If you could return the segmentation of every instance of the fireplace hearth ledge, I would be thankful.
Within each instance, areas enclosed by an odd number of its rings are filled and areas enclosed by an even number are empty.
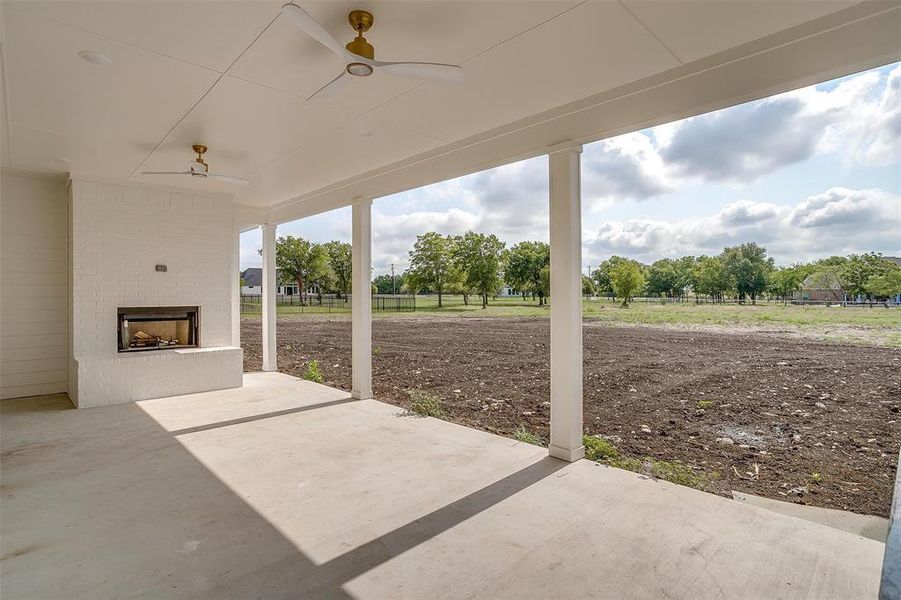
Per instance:
[[[170,351],[180,354],[199,354],[213,352],[217,352],[225,350],[243,350],[239,347],[229,346],[222,347],[178,348],[173,349]]]
[[[243,383],[243,349],[233,346],[170,349],[150,352],[121,353],[105,356],[74,359],[73,365],[76,375],[73,379],[77,384],[77,394],[69,394],[76,406],[82,408],[132,402],[149,399],[241,387]]]

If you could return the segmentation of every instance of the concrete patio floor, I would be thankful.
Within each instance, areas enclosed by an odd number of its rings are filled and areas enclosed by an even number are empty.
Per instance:
[[[64,395],[2,401],[2,592],[4,598],[481,598],[770,598],[863,599],[876,597],[884,545],[852,534],[719,497],[585,461],[570,464],[547,457],[545,449],[433,419],[408,416],[395,407],[375,401],[353,401],[343,392],[276,373],[245,375],[245,388],[81,410],[73,409]]]

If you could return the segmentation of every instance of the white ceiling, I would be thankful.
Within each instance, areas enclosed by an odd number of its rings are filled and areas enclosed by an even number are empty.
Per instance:
[[[373,11],[376,23],[367,36],[381,60],[419,60],[463,64],[466,80],[459,86],[425,83],[384,75],[354,81],[335,98],[309,102],[304,99],[341,71],[340,60],[278,15],[281,1],[229,2],[106,2],[3,1],[3,93],[2,165],[37,171],[64,172],[229,192],[242,204],[268,207],[513,122],[633,82],[678,69],[686,64],[848,7],[856,2],[812,0],[788,2],[728,0],[520,1],[438,1],[298,2],[342,42],[353,37],[345,16],[353,8]],[[248,189],[188,178],[141,176],[139,170],[180,170],[191,157],[190,145],[199,141],[211,147],[207,158],[213,171],[250,178]],[[92,65],[78,57],[79,50],[97,50],[113,59],[109,66]]]

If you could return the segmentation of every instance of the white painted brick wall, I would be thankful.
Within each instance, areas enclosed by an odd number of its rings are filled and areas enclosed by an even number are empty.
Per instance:
[[[72,327],[74,368],[69,386],[77,391],[72,396],[80,407],[116,403],[241,385],[241,349],[231,347],[233,252],[238,240],[234,226],[231,200],[227,197],[205,196],[138,186],[79,179],[72,181],[71,202]],[[215,352],[164,351],[129,354],[117,353],[117,307],[199,305],[201,347],[221,349]],[[167,264],[168,272],[155,272],[156,264]]]

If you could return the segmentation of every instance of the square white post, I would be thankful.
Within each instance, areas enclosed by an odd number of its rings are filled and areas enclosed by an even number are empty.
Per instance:
[[[565,144],[551,150],[549,155],[550,239],[550,325],[551,407],[549,455],[573,462],[585,456],[582,441],[583,417],[581,279],[581,234],[580,145]]]
[[[263,371],[277,371],[276,320],[276,295],[277,291],[276,268],[276,224],[266,224],[261,226],[263,258],[262,269],[262,313]]]
[[[233,233],[232,264],[232,288],[230,297],[231,307],[231,345],[235,347],[240,347],[241,315],[240,254],[240,227],[235,227]]]
[[[371,199],[353,204],[352,211],[352,397],[359,399],[368,399],[373,397],[372,390],[371,310]]]

